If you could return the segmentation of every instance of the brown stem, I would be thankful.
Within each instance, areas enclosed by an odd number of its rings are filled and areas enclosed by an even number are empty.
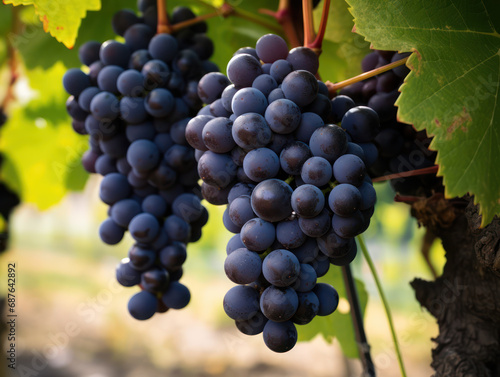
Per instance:
[[[277,12],[275,12],[269,9],[265,8],[259,8],[258,11],[259,13],[267,15],[272,17],[278,20],[277,17]]]
[[[177,23],[171,26],[171,31],[175,32],[179,30],[190,26],[208,19],[219,16],[226,17],[233,12],[232,7],[230,11],[226,6],[223,10],[221,6],[221,10],[218,10],[214,12],[199,16],[196,17],[182,22]]]
[[[277,33],[281,31],[279,27],[276,25],[267,21],[267,19],[258,16],[253,13],[254,12],[247,11],[241,8],[232,6],[233,12],[233,14],[238,17],[242,18],[260,25],[272,30]]]
[[[425,199],[425,197],[414,196],[396,195],[395,194],[394,200],[395,202],[408,203],[406,204],[412,203]]]
[[[314,29],[313,8],[312,0],[302,0],[303,21],[304,25],[304,46],[308,47],[312,44],[316,37]]]
[[[320,56],[322,49],[322,44],[326,30],[326,28],[328,21],[329,12],[330,4],[330,0],[324,0],[323,6],[322,15],[318,32],[313,42],[306,46],[315,51]]]
[[[11,101],[15,100],[14,86],[19,76],[17,67],[18,67],[17,55],[15,47],[13,46],[11,38],[7,38],[7,55],[9,68],[10,78],[4,98],[0,106],[0,111],[5,111]],[[18,15],[18,8],[14,7],[12,10],[12,32],[16,34],[22,26],[21,22]]]
[[[277,12],[271,10],[262,8],[258,10],[259,13],[268,15],[276,19],[276,21],[280,24],[287,39],[292,48],[297,47],[301,45],[300,39],[297,33],[294,23],[292,19],[292,15],[290,9],[290,0],[280,0]]]
[[[169,22],[167,13],[166,8],[166,0],[157,0],[157,15],[158,19],[157,28],[157,32],[158,34],[165,33],[170,33],[172,32],[172,28]]]
[[[329,82],[326,83],[328,87],[330,95],[334,96],[338,90],[355,83],[362,81],[380,74],[390,70],[397,67],[405,64],[409,57],[407,57],[397,61],[380,67],[366,72],[346,80],[337,83],[333,83]]]
[[[436,165],[431,167],[420,169],[413,170],[406,172],[396,173],[379,177],[373,178],[372,181],[375,182],[379,182],[405,177],[417,176],[429,174],[433,174],[437,173],[439,166]]]

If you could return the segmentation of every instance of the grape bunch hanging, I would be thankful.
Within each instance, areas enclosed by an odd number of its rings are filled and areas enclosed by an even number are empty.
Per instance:
[[[417,132],[412,125],[401,123],[397,120],[395,103],[400,94],[399,89],[410,70],[405,66],[399,66],[392,70],[378,75],[367,80],[353,84],[342,89],[335,101],[350,101],[344,97],[347,96],[352,99],[351,106],[360,105],[365,105],[373,109],[379,114],[381,126],[380,130],[374,138],[374,142],[377,147],[375,162],[369,171],[371,176],[375,177],[427,168],[434,166],[437,153],[428,149],[431,140],[424,131]],[[395,179],[391,180],[391,184],[397,192],[406,195],[430,195],[435,192],[443,192],[442,180],[434,174]],[[398,53],[393,51],[375,50],[364,57],[360,68],[365,72],[393,63],[407,57],[409,53]]]
[[[374,209],[376,194],[366,170],[374,161],[372,152],[377,150],[372,141],[379,131],[379,117],[370,107],[354,106],[352,100],[331,102],[325,84],[315,78],[319,64],[317,55],[308,48],[298,47],[289,51],[286,43],[280,36],[268,34],[258,40],[255,48],[241,48],[227,64],[227,76],[217,72],[208,73],[199,81],[198,94],[206,105],[186,126],[186,139],[196,152],[199,174],[203,181],[202,194],[208,202],[218,205],[228,204],[223,216],[224,227],[235,234],[228,243],[224,269],[229,279],[237,285],[229,290],[223,299],[224,310],[242,333],[249,335],[263,334],[265,344],[273,351],[285,352],[293,348],[297,340],[297,326],[309,323],[316,315],[325,316],[334,312],[338,304],[338,294],[332,285],[317,282],[317,278],[325,275],[331,265],[347,265],[356,257],[357,249],[354,237],[367,229]]]
[[[112,23],[114,31],[125,39],[124,43],[112,40],[102,43],[91,41],[82,45],[79,51],[80,60],[86,67],[85,72],[79,69],[69,69],[63,79],[63,85],[70,95],[66,107],[73,120],[73,128],[78,134],[89,135],[89,150],[84,154],[82,162],[86,170],[103,176],[100,188],[100,199],[109,206],[108,217],[101,225],[99,233],[103,242],[110,245],[120,243],[127,229],[135,242],[116,270],[118,283],[127,287],[139,285],[142,291],[132,296],[128,304],[129,313],[138,320],[148,319],[158,312],[184,308],[190,300],[189,289],[179,282],[183,274],[182,266],[187,257],[186,244],[200,240],[203,225],[208,221],[208,213],[202,204],[194,150],[186,141],[185,130],[188,121],[203,106],[197,94],[198,81],[205,73],[219,70],[208,60],[213,52],[213,44],[205,34],[207,27],[205,23],[197,23],[174,34],[155,34],[157,19],[156,2],[139,1],[139,10],[144,13],[140,18],[133,11],[123,10],[116,13]],[[187,7],[178,7],[172,12],[171,21],[173,25],[194,18],[194,13]]]

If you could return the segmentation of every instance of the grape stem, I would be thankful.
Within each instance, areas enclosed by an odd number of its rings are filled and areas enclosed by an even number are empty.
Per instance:
[[[408,204],[417,202],[421,200],[426,199],[426,197],[411,196],[395,195],[394,200],[395,202],[399,202],[406,203]]]
[[[253,13],[238,7],[233,6],[235,16],[242,18],[255,23],[272,30],[273,31],[277,33],[281,31],[279,27],[275,24],[271,22],[270,22],[266,19],[257,16]]]
[[[157,15],[158,19],[157,26],[157,32],[158,34],[165,33],[170,33],[172,32],[172,28],[168,19],[168,17],[166,9],[166,0],[157,0]]]
[[[405,58],[369,71],[365,72],[361,74],[346,80],[336,83],[331,83],[329,80],[325,83],[328,88],[330,97],[334,97],[337,91],[345,87],[358,82],[362,81],[380,74],[390,70],[397,67],[405,64],[409,57],[405,57]]]
[[[314,28],[313,7],[312,0],[302,0],[303,21],[304,27],[304,46],[309,47],[312,43],[316,37]]]
[[[368,265],[373,277],[386,314],[391,334],[394,344],[395,350],[399,365],[401,374],[403,377],[407,376],[401,352],[390,310],[390,308],[381,284],[379,277],[372,259],[368,251],[362,235],[359,235],[356,237],[364,257]]]
[[[351,270],[349,265],[342,267],[342,271],[347,297],[351,307],[350,312],[353,324],[358,350],[364,371],[364,376],[375,377],[376,375],[375,367],[370,354],[370,346],[367,340],[363,322],[363,317],[356,288]]]
[[[374,178],[371,180],[374,182],[380,182],[399,178],[406,177],[418,176],[430,174],[436,174],[438,171],[439,167],[438,165],[434,165],[434,166],[426,168],[421,169],[417,169],[405,172],[391,174]]]
[[[322,15],[318,32],[316,36],[313,41],[305,45],[307,47],[315,51],[318,56],[322,53],[322,44],[326,30],[326,28],[328,21],[329,12],[330,4],[330,0],[324,0],[323,6]]]
[[[7,52],[8,62],[9,68],[10,78],[6,92],[3,100],[0,106],[0,111],[5,111],[11,101],[15,99],[14,88],[16,82],[19,77],[17,66],[18,66],[16,50],[12,43],[12,38],[7,38]],[[12,7],[12,18],[13,22],[12,27],[12,33],[17,34],[22,27],[22,24],[19,17],[19,11],[18,7]]]
[[[301,45],[300,39],[298,35],[293,22],[291,13],[290,8],[290,0],[280,0],[279,3],[278,10],[275,12],[271,10],[262,8],[258,10],[259,13],[268,15],[276,19],[276,21],[280,24],[287,39],[292,48],[297,47]]]
[[[215,17],[220,16],[224,18],[228,17],[232,14],[235,14],[235,9],[230,5],[225,3],[214,12],[203,15],[172,25],[171,27],[172,33],[182,29],[203,21]]]

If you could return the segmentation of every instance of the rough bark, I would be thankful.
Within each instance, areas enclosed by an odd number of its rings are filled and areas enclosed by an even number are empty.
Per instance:
[[[435,370],[435,377],[495,377],[500,375],[500,220],[495,218],[492,223],[480,230],[480,216],[471,198],[466,198],[457,205],[441,198],[431,203],[421,203],[412,208],[412,214],[442,240],[447,259],[442,276],[431,282],[416,278],[411,284],[415,291],[417,300],[436,318],[439,326],[439,335],[434,340],[437,345],[432,352],[432,366]]]

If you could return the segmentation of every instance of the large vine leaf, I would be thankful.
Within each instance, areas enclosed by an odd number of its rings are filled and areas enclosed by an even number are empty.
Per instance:
[[[499,104],[500,60],[500,3],[495,0],[435,0],[421,1],[401,0],[376,1],[346,0],[352,6],[350,10],[355,19],[356,30],[372,43],[376,49],[414,51],[408,62],[412,70],[401,89],[402,93],[398,101],[398,116],[401,121],[412,124],[419,130],[424,129],[434,137],[431,147],[438,151],[439,175],[443,176],[447,197],[461,196],[469,193],[475,195],[475,202],[480,204],[483,226],[489,223],[495,214],[500,214],[500,175],[498,167],[500,163],[500,108]]]
[[[355,335],[350,312],[343,310],[342,302],[340,306],[331,316],[316,316],[309,324],[298,327],[298,337],[299,341],[308,341],[321,334],[326,341],[330,343],[336,338],[339,342],[345,356],[351,358],[355,358],[359,357],[357,344],[355,339]],[[347,304],[346,292],[341,269],[332,265],[328,273],[324,277],[319,279],[319,281],[333,285],[337,291],[341,300]],[[355,283],[361,308],[363,314],[365,311],[368,299],[368,294],[362,281],[355,279]]]
[[[49,33],[68,48],[73,48],[82,19],[85,18],[87,11],[95,11],[101,9],[101,4],[100,0],[74,0],[70,1],[66,0],[4,0],[4,4],[11,4],[15,6],[22,5],[33,5],[35,10],[43,24],[44,31]]]
[[[352,18],[345,0],[332,0],[330,4],[329,17],[323,42],[322,53],[320,56],[320,71],[323,81],[329,80],[333,82],[340,81],[353,76],[359,74],[361,70],[361,61],[365,55],[369,52],[369,44],[359,35],[351,32],[354,25]],[[323,2],[320,2],[314,11],[314,20],[317,29],[319,26],[323,9]]]
[[[39,69],[28,71],[27,75],[31,86],[33,98],[24,106],[19,106],[11,112],[7,123],[3,126],[0,138],[0,150],[5,157],[5,161],[2,165],[2,180],[19,193],[23,202],[34,204],[40,209],[46,209],[60,201],[69,190],[77,190],[82,189],[88,175],[82,169],[80,159],[81,155],[87,147],[87,139],[76,134],[70,125],[70,120],[63,105],[67,96],[60,85],[53,85],[61,82],[65,67],[59,62],[50,70]]]
[[[108,39],[116,38],[111,23],[112,17],[114,13],[121,9],[127,8],[134,9],[136,6],[136,0],[122,0],[120,1],[104,1],[100,12],[89,12],[84,20],[82,20],[81,26],[78,31],[78,36],[73,49],[68,49],[54,38],[43,31],[43,26],[34,14],[34,9],[30,7],[23,9],[21,13],[22,19],[26,26],[19,33],[10,36],[12,45],[20,51],[27,68],[31,69],[39,67],[47,69],[53,66],[57,61],[61,61],[68,67],[77,67],[81,64],[78,58],[78,48],[84,43],[89,40],[94,40],[102,42]],[[10,14],[6,5],[5,10],[1,9],[0,13]],[[0,8],[4,7],[0,4]]]

